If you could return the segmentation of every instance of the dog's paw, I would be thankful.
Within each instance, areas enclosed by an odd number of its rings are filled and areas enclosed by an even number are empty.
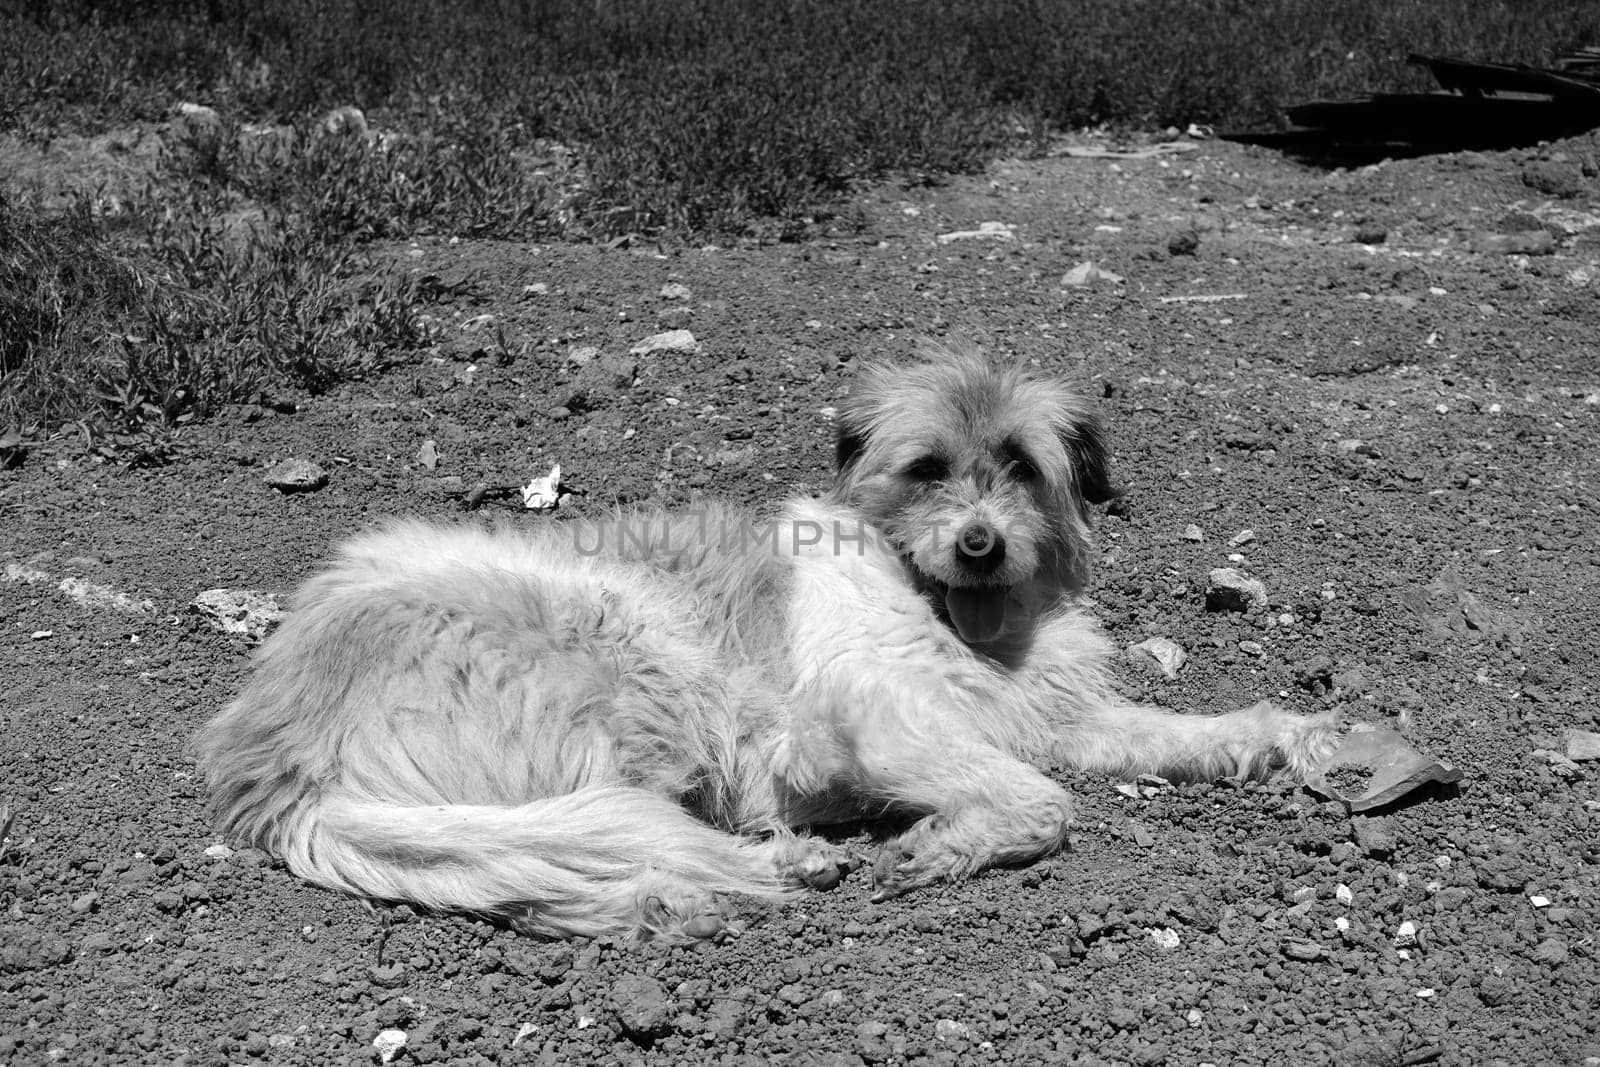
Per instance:
[[[650,940],[673,944],[710,939],[721,933],[727,924],[727,917],[717,900],[712,896],[697,891],[659,888],[640,899],[636,935],[639,940]]]
[[[1262,733],[1271,742],[1273,763],[1284,776],[1302,780],[1330,757],[1339,745],[1343,732],[1342,717],[1336,709],[1310,715],[1297,714],[1279,707],[1269,701],[1262,701],[1244,711],[1256,720]]]
[[[1337,749],[1345,732],[1339,711],[1331,710],[1309,716],[1297,716],[1287,739],[1282,747],[1287,771],[1302,781],[1310,774],[1324,765]]]
[[[1284,709],[1269,701],[1261,701],[1240,713],[1253,723],[1247,739],[1236,745],[1233,754],[1236,776],[1243,778],[1282,776],[1301,780],[1329,757],[1338,746],[1342,733],[1340,713],[1332,710],[1311,715],[1302,715]]]
[[[781,866],[781,874],[787,879],[811,889],[825,891],[835,888],[854,864],[849,854],[844,848],[814,837],[796,837],[791,844]]]
[[[873,902],[881,902],[933,884],[960,879],[971,873],[975,866],[973,858],[962,854],[951,848],[940,832],[933,815],[915,825],[903,835],[885,845],[874,866]]]

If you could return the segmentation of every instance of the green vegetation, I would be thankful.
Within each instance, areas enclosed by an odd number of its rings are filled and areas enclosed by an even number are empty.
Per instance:
[[[259,0],[149,0],[103,5],[82,0],[0,2],[0,133],[21,144],[169,119],[180,100],[216,108],[222,122],[172,139],[152,177],[114,217],[96,210],[95,189],[75,211],[49,214],[16,194],[0,213],[0,427],[74,420],[127,433],[167,425],[286,378],[313,390],[362,372],[419,337],[403,282],[362,282],[360,241],[430,231],[505,237],[605,238],[628,232],[781,234],[799,227],[852,182],[886,174],[928,175],[973,168],[1000,151],[1032,151],[1051,129],[1104,123],[1147,128],[1176,124],[1271,125],[1281,103],[1424,84],[1402,61],[1409,50],[1541,63],[1556,49],[1600,41],[1600,11],[1592,2],[1443,0],[1330,4],[1322,0],[589,0]],[[363,108],[379,137],[321,135],[318,117],[345,104]]]

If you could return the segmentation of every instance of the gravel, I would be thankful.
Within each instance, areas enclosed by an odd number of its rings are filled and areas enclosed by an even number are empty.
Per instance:
[[[32,443],[23,465],[0,473],[1,581],[0,795],[13,818],[0,869],[0,1062],[366,1064],[401,1030],[395,1063],[1583,1064],[1600,1055],[1595,1003],[1600,814],[1592,763],[1553,764],[1576,731],[1600,731],[1587,651],[1594,647],[1600,310],[1600,189],[1574,167],[1593,139],[1522,152],[1435,158],[1325,173],[1221,142],[1170,160],[1045,159],[997,164],[980,177],[870,189],[802,243],[704,248],[529,247],[440,236],[379,252],[423,271],[472,270],[483,290],[429,310],[446,326],[491,313],[516,357],[466,374],[447,346],[374,379],[273,407],[238,406],[183,432],[169,466],[135,470],[94,461],[71,434]],[[773,908],[739,900],[722,939],[692,947],[531,941],[470,918],[368,904],[299,883],[273,858],[218,838],[206,823],[188,739],[238,688],[254,643],[186,609],[206,589],[285,596],[341,538],[389,514],[533,524],[631,501],[681,502],[702,493],[759,503],[824,485],[831,454],[828,418],[861,360],[957,325],[1074,378],[1102,406],[1126,497],[1100,522],[1093,597],[1119,649],[1163,636],[1189,652],[1178,678],[1124,668],[1130,694],[1202,713],[1273,701],[1395,729],[1464,776],[1365,817],[1285,784],[1117,788],[1097,775],[1061,775],[1079,798],[1071,848],[1046,862],[875,905],[859,869],[837,889]],[[486,495],[477,514],[436,485],[518,486],[559,462],[570,497],[552,514]],[[1483,228],[1519,211],[1544,221],[1545,255],[1480,250]],[[329,475],[319,492],[283,493],[267,486],[261,457],[302,456]],[[1209,576],[1221,568],[1252,575],[1265,587],[1226,611],[1207,611]],[[662,300],[693,311],[694,344],[644,344]],[[116,589],[152,610],[126,611],[69,595],[65,577]],[[1091,260],[1124,282],[1064,289],[1063,272]],[[867,863],[876,849],[875,828],[840,838]],[[436,441],[435,471],[416,461],[422,441]]]

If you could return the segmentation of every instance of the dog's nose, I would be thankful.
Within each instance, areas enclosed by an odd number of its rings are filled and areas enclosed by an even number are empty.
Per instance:
[[[962,529],[958,542],[960,550],[966,558],[966,565],[973,571],[986,574],[997,570],[1005,560],[1005,541],[998,531],[983,523],[972,523]]]

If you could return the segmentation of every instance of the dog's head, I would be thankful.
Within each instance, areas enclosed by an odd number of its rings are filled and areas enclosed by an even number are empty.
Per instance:
[[[969,344],[927,344],[922,361],[911,365],[884,364],[865,369],[838,417],[837,479],[831,495],[858,510],[901,552],[914,582],[967,643],[982,646],[1020,637],[1045,607],[1082,590],[1088,580],[1090,507],[1119,495],[1109,482],[1106,449],[1089,404],[1058,381],[1030,374],[1019,365],[995,366]]]

